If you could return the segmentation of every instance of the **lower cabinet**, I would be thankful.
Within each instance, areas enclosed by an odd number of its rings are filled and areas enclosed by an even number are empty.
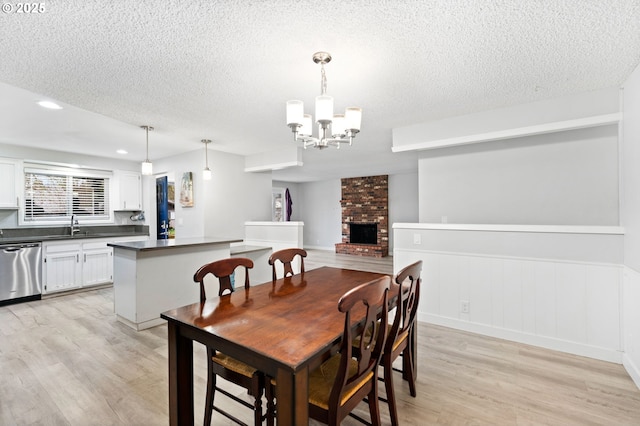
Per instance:
[[[106,243],[89,243],[83,244],[82,265],[82,286],[96,285],[111,282],[113,281],[113,247],[106,247]]]
[[[77,243],[69,244],[53,244],[43,243],[43,292],[47,293],[71,289],[80,287],[82,278],[82,265],[80,260],[81,250],[81,244]]]
[[[111,247],[107,247],[107,242],[43,243],[43,287],[44,293],[48,293],[113,282],[113,251]]]

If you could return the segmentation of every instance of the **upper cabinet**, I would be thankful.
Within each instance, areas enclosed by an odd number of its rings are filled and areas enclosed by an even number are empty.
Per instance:
[[[19,209],[19,194],[21,194],[21,190],[23,179],[22,173],[23,169],[23,164],[21,160],[6,158],[0,158],[0,209]]]
[[[135,211],[142,210],[142,197],[141,174],[137,172],[127,171],[114,171],[115,183],[115,195],[114,200],[116,201],[114,205],[114,210]]]

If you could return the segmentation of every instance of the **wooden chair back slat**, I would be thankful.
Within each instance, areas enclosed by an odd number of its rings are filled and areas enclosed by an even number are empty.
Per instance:
[[[245,271],[245,280],[244,285],[245,289],[249,289],[250,285],[249,275],[249,271],[254,265],[252,260],[247,258],[237,257],[239,258],[229,258],[216,261],[206,264],[199,268],[194,275],[194,281],[200,283],[200,299],[203,303],[206,299],[206,293],[204,283],[205,276],[210,273],[219,279],[219,288],[218,295],[221,296],[226,292],[230,293],[234,291],[234,288],[231,284],[231,276],[238,267],[244,267]]]
[[[307,255],[307,253],[304,249],[298,248],[289,248],[273,252],[269,258],[268,262],[272,267],[272,277],[273,281],[277,280],[276,265],[276,261],[280,261],[283,265],[284,271],[284,277],[295,275],[292,266],[293,261],[296,256],[300,256],[300,273],[304,273],[304,259]]]

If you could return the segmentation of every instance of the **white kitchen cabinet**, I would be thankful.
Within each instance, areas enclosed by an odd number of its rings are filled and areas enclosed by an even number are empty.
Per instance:
[[[83,263],[82,266],[82,286],[89,286],[113,282],[113,248],[107,247],[105,242],[92,243],[83,243],[82,254]]]
[[[22,184],[23,180],[22,173],[22,161],[8,158],[0,158],[0,209],[18,209],[19,207],[18,197],[22,190]]]
[[[43,285],[44,293],[48,293],[81,287],[82,274],[81,251],[81,244],[77,243],[53,244],[43,243],[43,249],[44,253],[43,258]]]
[[[112,247],[106,245],[113,241],[112,237],[103,239],[77,239],[72,242],[62,241],[43,242],[43,293],[48,293],[81,288],[113,282],[113,270],[114,264]],[[129,237],[115,237],[118,242],[145,240],[149,237],[141,236],[133,236]]]
[[[135,211],[142,210],[142,197],[141,174],[136,172],[126,171],[115,171],[114,173],[116,184],[115,205],[113,210]]]

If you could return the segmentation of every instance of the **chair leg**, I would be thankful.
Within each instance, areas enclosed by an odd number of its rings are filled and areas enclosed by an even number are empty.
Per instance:
[[[267,401],[267,426],[274,426],[275,420],[276,411],[275,402],[275,398],[273,394],[273,386],[271,383],[271,379],[267,376],[265,379],[265,394]]]
[[[386,397],[389,408],[391,422],[393,426],[398,425],[398,416],[396,404],[394,388],[393,381],[393,376],[392,359],[384,359],[384,380],[386,393]]]
[[[215,392],[216,380],[216,376],[213,372],[212,363],[211,359],[213,355],[212,351],[209,349],[207,349],[208,363],[208,372],[207,385],[205,405],[204,426],[210,426],[211,424]]]
[[[375,377],[373,385],[371,390],[368,396],[368,402],[371,420],[371,424],[374,426],[380,426],[381,424],[380,412],[378,398],[378,394],[377,377]]]
[[[262,425],[262,389],[261,385],[262,379],[256,376],[252,380],[252,393],[254,397],[254,422],[255,426]]]
[[[412,397],[416,397],[416,375],[415,362],[413,348],[409,344],[405,349],[403,355],[403,378],[408,381],[410,389],[410,394]]]
[[[407,347],[404,349],[402,354],[403,358],[403,379],[410,382],[411,394],[415,398],[415,382],[417,374],[417,368],[415,362],[417,358],[416,325],[414,323],[409,332]]]

